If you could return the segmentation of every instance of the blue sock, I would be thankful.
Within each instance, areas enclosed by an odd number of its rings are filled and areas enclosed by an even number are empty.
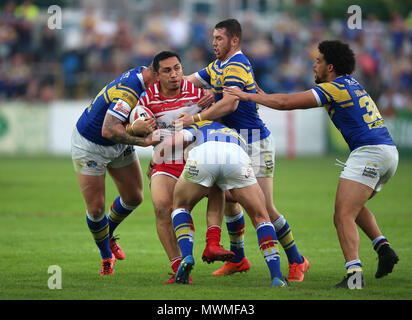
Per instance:
[[[101,218],[97,219],[93,219],[86,211],[86,218],[88,227],[91,232],[96,244],[99,248],[102,259],[112,258],[112,253],[109,244],[109,226],[107,217],[103,214]]]
[[[125,204],[120,197],[119,195],[113,202],[108,215],[109,225],[109,237],[110,239],[113,235],[114,231],[121,222],[137,207],[135,206],[130,206]]]
[[[278,244],[276,235],[275,230],[272,224],[268,222],[264,222],[259,224],[256,228],[257,235],[260,249],[263,256],[264,257],[270,271],[271,279],[278,277],[282,279],[282,273],[280,267],[280,258],[278,250]]]
[[[234,216],[225,216],[226,224],[229,235],[230,241],[230,250],[235,253],[235,257],[229,262],[237,263],[241,261],[245,257],[244,248],[245,219],[244,216],[243,209],[240,213]]]
[[[182,259],[189,255],[193,255],[193,247],[194,227],[193,223],[192,218],[189,211],[180,207],[172,212],[172,218],[174,229],[180,250],[182,254]]]
[[[292,232],[286,220],[282,215],[278,219],[273,222],[276,232],[277,238],[282,246],[287,256],[289,264],[297,263],[300,264],[304,261],[298,250],[296,245],[294,239]]]

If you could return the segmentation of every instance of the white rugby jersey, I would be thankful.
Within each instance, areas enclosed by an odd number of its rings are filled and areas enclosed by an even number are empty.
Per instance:
[[[161,141],[167,136],[173,135],[176,133],[172,122],[177,119],[182,112],[185,112],[193,115],[203,111],[197,104],[202,97],[204,93],[203,89],[197,88],[190,82],[183,79],[181,85],[181,92],[177,95],[173,97],[164,97],[160,92],[159,87],[160,83],[158,82],[149,87],[144,95],[140,99],[141,103],[152,111],[156,119],[156,121],[161,133]],[[172,154],[163,160],[178,160],[183,158],[183,150],[177,149]],[[154,153],[156,150],[156,145],[154,148]]]

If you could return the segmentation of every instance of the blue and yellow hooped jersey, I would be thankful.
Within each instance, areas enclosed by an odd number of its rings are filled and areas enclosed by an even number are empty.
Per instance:
[[[194,142],[197,146],[209,141],[216,141],[236,144],[242,147],[246,152],[247,146],[245,139],[235,130],[231,129],[220,123],[206,120],[204,121],[197,122],[188,127],[184,129],[190,132],[192,136]]]
[[[382,144],[389,145],[395,145],[381,115],[376,105],[364,88],[351,76],[340,76],[333,81],[316,85],[312,90],[317,100],[319,106],[323,105],[326,109],[332,121],[336,127],[341,133],[348,145],[351,151],[361,146]]]
[[[123,121],[127,120],[128,113],[130,112],[129,108],[133,108],[136,104],[139,98],[145,91],[144,81],[142,75],[142,71],[145,67],[137,67],[125,72],[103,88],[97,95],[88,107],[84,111],[80,117],[76,125],[80,134],[89,140],[97,144],[106,146],[115,144],[115,142],[105,138],[101,134],[103,122],[106,114],[108,112]],[[117,102],[120,99],[127,103],[129,106],[122,110],[121,106],[115,107]]]
[[[206,85],[210,85],[215,95],[215,101],[219,101],[223,96],[223,86],[238,86],[244,91],[250,93],[256,93],[256,86],[252,67],[246,56],[240,50],[225,62],[216,60],[197,73],[197,78]],[[250,101],[239,101],[238,107],[234,112],[223,117],[222,120],[227,127],[236,129],[240,133],[250,142],[266,138],[270,133],[263,122],[259,117],[257,103]]]

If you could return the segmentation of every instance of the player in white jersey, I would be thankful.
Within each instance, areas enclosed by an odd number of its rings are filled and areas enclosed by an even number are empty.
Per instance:
[[[194,114],[203,110],[198,104],[204,95],[204,90],[197,88],[190,82],[183,79],[183,70],[179,56],[172,52],[164,51],[155,56],[153,63],[154,73],[158,81],[146,90],[146,94],[139,100],[143,105],[150,109],[155,116],[162,140],[166,137],[176,134],[173,123],[182,111]],[[165,157],[156,163],[151,163],[150,174],[150,188],[156,216],[156,225],[159,238],[170,261],[172,270],[176,272],[180,264],[181,255],[174,232],[171,216],[173,201],[173,193],[174,187],[185,165],[183,157],[184,149],[174,149],[170,156]],[[218,255],[217,259],[229,259],[235,255],[231,252],[225,250],[217,244]],[[215,209],[212,202],[208,209],[208,217],[217,215],[222,217],[219,208]],[[166,283],[174,283],[174,273],[171,278]],[[155,146],[154,152],[158,151]]]

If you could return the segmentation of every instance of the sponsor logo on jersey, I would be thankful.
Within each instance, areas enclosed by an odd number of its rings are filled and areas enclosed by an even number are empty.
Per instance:
[[[368,162],[365,167],[363,172],[362,175],[371,178],[376,178],[378,174],[378,165],[373,163]]]
[[[117,112],[127,117],[130,112],[131,108],[130,107],[126,102],[122,101],[118,101],[114,107],[113,109]]]
[[[344,79],[344,81],[345,81],[350,85],[357,85],[358,83],[356,80],[352,79]]]

